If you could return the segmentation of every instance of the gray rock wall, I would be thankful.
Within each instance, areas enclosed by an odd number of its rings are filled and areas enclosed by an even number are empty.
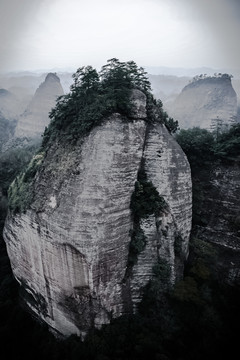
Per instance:
[[[153,275],[152,268],[160,258],[164,258],[171,268],[171,283],[181,274],[182,270],[178,263],[174,248],[176,234],[181,234],[182,260],[186,257],[191,226],[191,183],[189,166],[184,154],[164,127],[160,125],[147,129],[146,123],[141,117],[146,115],[142,107],[143,101],[135,101],[135,120],[128,122],[117,113],[105,120],[102,125],[94,128],[79,146],[69,147],[56,143],[48,150],[41,169],[37,175],[34,187],[34,201],[25,214],[9,214],[5,225],[4,236],[14,275],[21,285],[23,298],[30,309],[53,329],[63,335],[78,334],[84,335],[92,325],[97,327],[126,312],[134,310],[136,305],[141,299],[143,289]],[[138,172],[144,161],[149,178],[169,204],[169,208],[158,220],[152,215],[141,224],[147,238],[147,243],[143,252],[139,254],[138,259],[126,281],[130,238],[130,231],[133,227],[133,221],[130,209],[130,202]]]
[[[232,285],[240,283],[240,227],[239,205],[240,189],[239,176],[240,178],[240,167],[239,160],[232,161],[228,160],[228,163],[223,163],[212,167],[211,171],[202,169],[199,173],[194,175],[194,181],[197,191],[195,205],[195,225],[193,229],[193,235],[197,238],[210,242],[217,250],[218,255],[217,268],[220,281],[228,283]]]

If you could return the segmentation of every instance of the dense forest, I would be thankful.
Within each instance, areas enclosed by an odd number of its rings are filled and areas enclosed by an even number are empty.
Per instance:
[[[32,156],[37,149],[33,147],[20,150],[10,150],[0,156],[0,186],[3,195],[0,204],[0,322],[1,344],[0,351],[1,359],[51,359],[60,360],[89,359],[104,360],[113,359],[120,360],[149,358],[166,360],[177,359],[195,360],[204,358],[215,359],[229,358],[237,350],[240,324],[240,290],[238,286],[229,286],[222,282],[217,273],[218,252],[210,243],[197,239],[194,235],[195,218],[197,214],[193,213],[193,234],[190,241],[190,253],[185,268],[184,278],[176,283],[172,289],[165,285],[168,280],[168,268],[162,264],[154,269],[154,279],[147,286],[137,314],[119,318],[104,326],[100,330],[92,329],[84,340],[74,335],[67,339],[56,339],[44,324],[40,324],[25,311],[20,301],[18,285],[13,278],[2,235],[7,203],[7,189],[16,176],[26,169]],[[74,84],[69,94],[59,99],[56,107],[50,114],[52,122],[45,132],[41,152],[57,138],[75,144],[78,136],[83,136],[105,116],[113,111],[118,111],[128,116],[130,111],[129,89],[136,87],[144,91],[148,97],[148,114],[153,121],[159,119],[173,134],[179,125],[162,110],[162,104],[151,97],[149,84],[142,69],[138,69],[133,62],[125,64],[113,58],[99,75],[92,67],[80,68],[74,76]],[[240,125],[236,125],[217,133],[198,128],[177,131],[176,138],[186,154],[190,163],[193,175],[193,212],[201,189],[195,187],[194,181],[202,169],[210,169],[215,163],[226,163],[230,161],[238,161],[240,154]],[[88,94],[94,104],[87,113],[86,109],[89,105],[86,96],[79,105],[79,95]],[[151,184],[147,183],[143,177],[139,181],[140,185],[150,188]],[[160,208],[164,205],[156,193],[156,207]],[[133,196],[131,206],[140,211],[139,205]],[[136,76],[129,76],[130,67]],[[120,87],[122,91],[117,91],[120,81],[124,80]],[[108,108],[103,108],[103,104],[108,104]],[[79,106],[76,111],[76,102]]]

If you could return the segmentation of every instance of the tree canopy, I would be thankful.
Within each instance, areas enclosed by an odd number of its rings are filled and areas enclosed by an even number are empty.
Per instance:
[[[223,161],[232,158],[236,158],[240,156],[240,124],[233,124],[230,128],[218,134],[218,136],[213,132],[197,127],[185,130],[183,129],[176,135],[176,139],[186,154],[193,170],[203,166],[210,165],[217,161]]]
[[[147,99],[147,109],[149,121],[157,121],[166,124],[170,132],[174,132],[178,126],[177,122],[167,116],[163,110],[161,101],[156,102],[151,93],[151,86],[146,73],[142,67],[138,67],[134,61],[122,62],[115,58],[111,58],[102,68],[99,72],[91,66],[80,67],[73,75],[73,83],[70,89],[70,93],[62,96],[58,98],[55,108],[50,112],[49,116],[51,120],[50,125],[45,129],[42,146],[45,148],[49,142],[59,137],[71,143],[75,142],[81,137],[85,135],[104,118],[115,112],[119,113],[131,119],[131,108],[132,110],[131,93],[132,89],[138,89],[146,95]]]

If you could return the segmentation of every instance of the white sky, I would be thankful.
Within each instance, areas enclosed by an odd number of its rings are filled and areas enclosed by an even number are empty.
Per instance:
[[[0,0],[0,71],[25,70],[47,69],[69,67],[75,69],[83,65],[103,66],[109,58],[116,57],[122,61],[133,60],[140,66],[196,67],[205,66],[216,68],[240,68],[240,0],[68,0]]]

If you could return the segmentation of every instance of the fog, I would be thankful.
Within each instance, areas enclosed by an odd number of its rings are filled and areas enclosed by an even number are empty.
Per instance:
[[[216,68],[239,68],[240,46],[238,39],[240,32],[240,5],[238,0],[180,0],[104,0],[100,1],[94,0],[23,0],[1,0],[0,5],[0,71],[34,70],[38,69],[67,68],[75,69],[80,66],[90,64],[99,67],[105,63],[108,58],[116,57],[123,61],[133,60],[142,66],[160,66],[194,68],[204,66]]]

